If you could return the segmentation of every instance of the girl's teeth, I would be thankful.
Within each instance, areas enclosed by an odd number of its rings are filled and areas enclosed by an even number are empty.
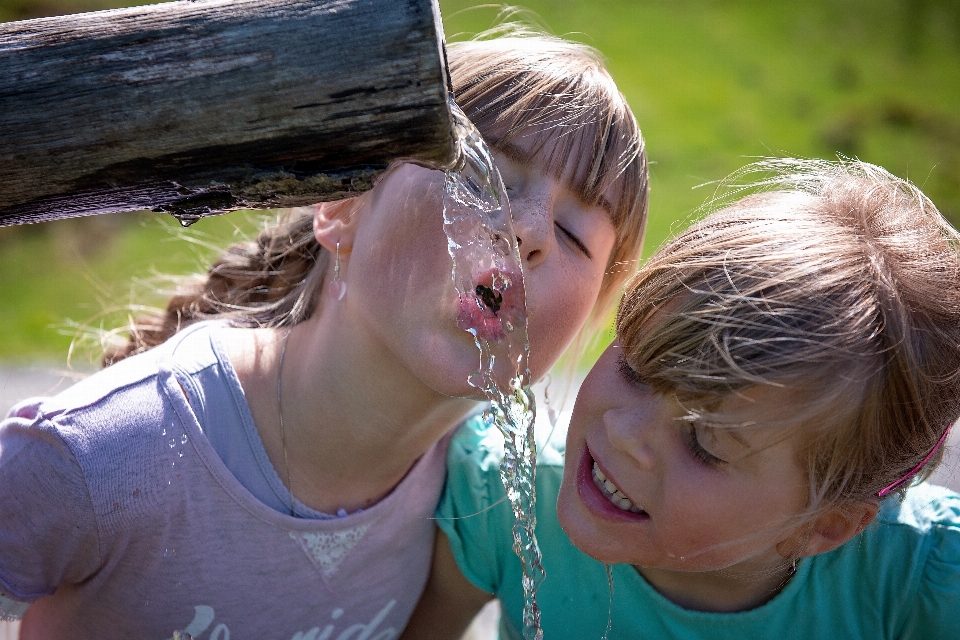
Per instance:
[[[635,506],[603,473],[599,468],[595,461],[592,470],[592,475],[596,484],[611,502],[613,504],[622,510],[640,514],[642,510]]]

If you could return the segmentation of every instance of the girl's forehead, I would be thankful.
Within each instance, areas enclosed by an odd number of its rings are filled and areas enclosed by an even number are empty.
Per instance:
[[[532,131],[514,135],[493,145],[495,149],[514,163],[522,165],[539,174],[551,176],[575,194],[589,206],[598,206],[612,215],[615,210],[616,192],[612,184],[603,192],[592,198],[588,196],[590,186],[587,172],[593,160],[592,155],[580,153],[578,148],[559,144],[556,140],[550,139],[549,134],[531,130]]]

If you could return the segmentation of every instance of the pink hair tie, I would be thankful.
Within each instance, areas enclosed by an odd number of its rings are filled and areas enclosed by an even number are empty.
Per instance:
[[[877,496],[883,498],[894,490],[913,477],[934,455],[943,444],[949,433],[952,424],[950,424],[941,436],[937,443],[920,463],[906,474],[896,481],[879,491]]]

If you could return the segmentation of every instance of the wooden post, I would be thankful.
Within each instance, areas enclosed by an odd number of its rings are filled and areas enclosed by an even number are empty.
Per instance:
[[[165,4],[0,24],[0,226],[107,212],[148,209],[172,212],[184,221],[234,209],[296,206],[344,197],[370,188],[375,177],[393,160],[406,157],[442,166],[454,161],[454,147],[442,29],[437,0],[184,0]]]

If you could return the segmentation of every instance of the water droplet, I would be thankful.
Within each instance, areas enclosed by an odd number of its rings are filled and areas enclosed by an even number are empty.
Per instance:
[[[185,434],[184,433],[181,437],[181,444],[185,444],[188,440],[188,436]]]
[[[608,640],[612,627],[612,615],[614,595],[614,583],[612,565],[604,564],[606,570],[606,574],[608,582],[609,593],[608,610],[608,615],[606,627],[602,640]]]
[[[183,228],[186,228],[195,223],[203,217],[202,214],[182,212],[179,211],[171,213],[178,221]]]
[[[172,438],[171,438],[168,443],[170,448],[174,448],[176,445],[176,440]]]
[[[171,558],[177,556],[178,553],[176,549],[165,549],[163,553],[163,557],[167,558]]]
[[[182,451],[181,451],[178,453],[178,457],[182,458],[184,455]]]
[[[166,436],[167,433],[165,427],[162,431],[162,435],[165,436]]]

